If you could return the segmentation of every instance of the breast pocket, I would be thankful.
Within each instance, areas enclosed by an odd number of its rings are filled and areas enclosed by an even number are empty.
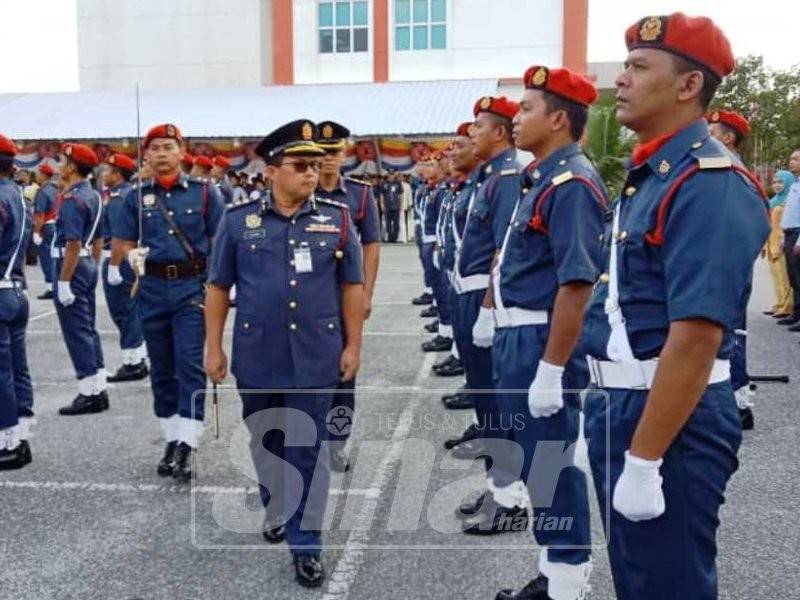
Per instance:
[[[177,224],[184,232],[189,239],[195,239],[204,235],[205,227],[202,213],[199,207],[186,207],[174,212],[174,218]]]
[[[628,291],[638,299],[650,299],[657,300],[662,297],[663,269],[659,255],[660,250],[656,247],[650,245],[644,238],[645,232],[637,229],[631,230],[621,230],[618,235],[617,245],[618,249],[618,262],[620,285],[620,295],[624,300]]]
[[[151,240],[166,230],[165,222],[159,210],[154,208],[144,208],[142,211],[142,234],[145,245],[148,240]]]

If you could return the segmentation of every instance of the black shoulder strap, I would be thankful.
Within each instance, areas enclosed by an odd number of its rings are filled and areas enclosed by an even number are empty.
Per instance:
[[[195,260],[196,256],[196,252],[185,234],[180,228],[170,213],[157,196],[156,199],[156,205],[170,228],[172,229],[176,237],[190,260]]]

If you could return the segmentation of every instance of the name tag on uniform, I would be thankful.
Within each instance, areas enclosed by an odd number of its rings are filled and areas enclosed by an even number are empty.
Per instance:
[[[301,273],[309,273],[313,271],[312,257],[311,256],[310,248],[306,247],[294,248],[294,264],[296,272]]]

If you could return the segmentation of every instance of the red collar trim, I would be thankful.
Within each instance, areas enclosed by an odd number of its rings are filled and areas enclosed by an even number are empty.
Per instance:
[[[677,134],[677,131],[657,137],[645,143],[636,145],[632,152],[632,160],[633,166],[638,167],[650,158],[671,139]]]
[[[175,186],[178,182],[180,174],[176,174],[172,176],[156,176],[156,181],[158,182],[159,186],[166,190],[168,190]]]

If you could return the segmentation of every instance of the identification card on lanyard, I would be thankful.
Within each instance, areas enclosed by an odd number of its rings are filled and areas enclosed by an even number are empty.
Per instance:
[[[294,248],[294,265],[297,273],[308,273],[313,272],[313,266],[310,248],[306,247]]]

